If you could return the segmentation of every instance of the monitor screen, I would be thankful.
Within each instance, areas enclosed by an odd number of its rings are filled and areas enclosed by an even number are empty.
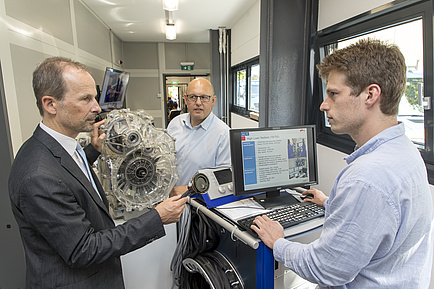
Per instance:
[[[316,142],[315,125],[306,125],[302,126],[237,129],[230,130],[231,155],[234,191],[234,195],[241,195],[257,193],[266,193],[268,194],[257,198],[267,198],[271,202],[279,202],[280,190],[287,188],[304,187],[318,183],[318,176]],[[271,200],[274,196],[277,199]],[[268,200],[263,200],[260,202],[265,202]]]
[[[124,71],[117,70],[112,68],[106,68],[105,74],[101,91],[100,99],[99,104],[103,111],[108,111],[114,109],[119,109],[125,107],[125,101],[126,91],[129,79],[129,73]]]

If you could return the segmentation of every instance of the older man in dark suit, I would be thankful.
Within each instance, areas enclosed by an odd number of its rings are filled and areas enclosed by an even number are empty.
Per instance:
[[[14,161],[9,180],[9,190],[13,212],[18,223],[26,256],[27,278],[27,288],[124,288],[120,256],[139,248],[165,235],[163,224],[177,222],[184,207],[186,198],[173,197],[166,200],[148,212],[121,225],[115,226],[109,214],[108,203],[100,183],[93,171],[87,168],[97,159],[105,134],[98,136],[98,128],[104,121],[95,124],[95,118],[101,109],[95,99],[96,94],[95,83],[85,66],[65,58],[55,57],[47,59],[37,67],[33,75],[33,86],[39,110],[43,119],[34,132],[33,136],[23,144]],[[92,144],[86,148],[86,157],[80,152],[75,139],[79,132],[92,132]]]

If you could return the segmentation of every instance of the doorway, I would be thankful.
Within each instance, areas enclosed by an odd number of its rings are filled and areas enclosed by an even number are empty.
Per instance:
[[[179,111],[179,113],[172,113],[172,116],[187,112],[187,106],[185,103],[184,96],[187,92],[187,87],[190,82],[196,78],[200,77],[206,79],[210,81],[210,77],[208,73],[208,75],[164,75],[164,81],[165,91],[164,95],[166,128],[171,119],[170,116],[170,112],[173,110]]]

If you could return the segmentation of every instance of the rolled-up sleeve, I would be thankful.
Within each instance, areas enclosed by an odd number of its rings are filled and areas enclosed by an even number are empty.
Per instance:
[[[370,261],[375,253],[379,259],[384,252],[378,251],[380,245],[386,248],[392,246],[397,227],[395,216],[386,200],[380,197],[374,203],[367,192],[376,190],[369,184],[358,182],[349,182],[338,190],[345,192],[351,192],[351,194],[343,193],[334,198],[331,204],[326,205],[336,208],[325,221],[320,239],[308,244],[302,244],[282,239],[276,241],[273,248],[274,258],[306,280],[325,286],[338,286],[351,282]]]

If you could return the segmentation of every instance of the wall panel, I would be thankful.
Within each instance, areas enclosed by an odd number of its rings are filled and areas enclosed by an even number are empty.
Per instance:
[[[185,44],[181,43],[165,43],[165,53],[166,69],[180,69],[180,62],[183,61],[192,61],[187,59],[186,54],[186,48]]]
[[[40,29],[46,33],[54,37],[62,40],[70,44],[73,44],[73,38],[70,8],[69,1],[49,0],[27,1],[29,0],[4,0],[7,15],[11,17],[35,28]]]
[[[190,61],[195,62],[194,69],[210,69],[211,57],[210,52],[210,48],[209,43],[196,43],[192,44],[180,43],[165,43],[165,55],[166,69],[175,69],[181,71],[180,62]]]
[[[231,66],[235,65],[259,55],[260,47],[260,1],[257,1],[247,13],[232,27],[231,32],[232,39],[231,46],[232,44],[231,57]]]
[[[124,69],[158,69],[158,50],[157,43],[133,42],[125,42],[123,45]]]
[[[112,59],[113,57],[112,62],[117,65],[123,65],[119,62],[121,61],[124,62],[123,51],[123,43],[115,34],[111,33],[112,45],[113,48]]]
[[[82,4],[78,1],[74,1],[75,19],[77,34],[77,42],[78,48],[82,49],[107,61],[111,61],[111,50],[110,31]]]
[[[210,44],[208,43],[196,43],[192,44],[186,44],[186,61],[193,61],[194,63],[194,69],[209,69],[210,67]],[[181,68],[179,62],[177,68]]]
[[[159,77],[137,77],[131,76],[130,79],[127,90],[126,100],[127,104],[127,107],[133,110],[136,109],[143,109],[147,111],[154,110],[161,110],[161,98],[157,98],[157,95],[160,91],[159,86]]]
[[[358,15],[364,12],[378,7],[382,5],[394,1],[388,0],[369,0],[359,1],[337,0],[319,0],[318,17],[318,30],[321,30],[325,28],[338,23],[345,20]]]
[[[34,130],[41,119],[36,105],[36,101],[32,87],[32,74],[37,65],[47,57],[52,56],[40,52],[23,47],[11,44],[11,52],[15,83],[16,87],[17,100],[19,105],[19,112],[20,122],[23,124],[21,128],[23,140],[27,139],[32,135]]]
[[[91,75],[94,79],[96,84],[100,86],[100,89],[103,82],[103,81],[105,70],[103,70],[89,66],[88,65],[88,69]]]

